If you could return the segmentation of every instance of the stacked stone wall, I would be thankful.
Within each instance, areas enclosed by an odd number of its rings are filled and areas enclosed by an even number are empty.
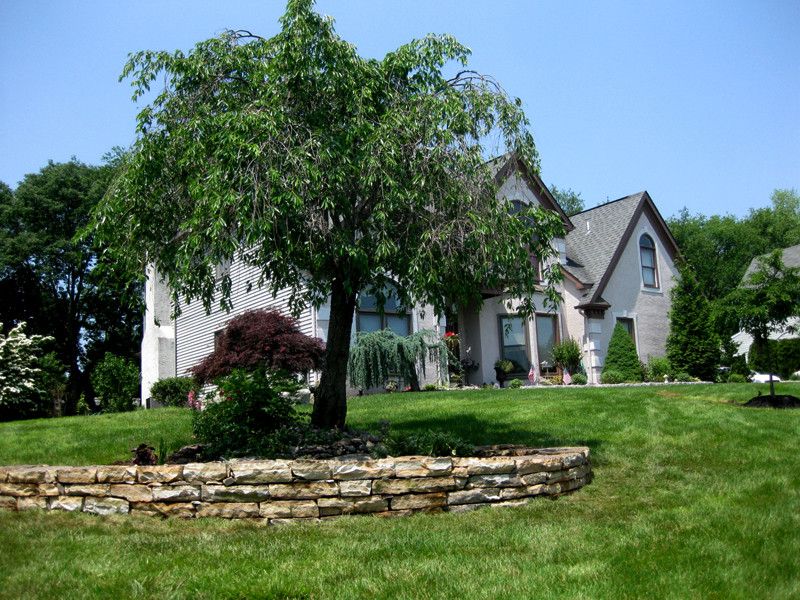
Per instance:
[[[538,496],[556,496],[581,488],[591,477],[588,447],[540,449],[521,448],[498,450],[495,456],[441,458],[414,456],[381,459],[283,460],[242,460],[181,465],[56,467],[50,466],[0,466],[0,508],[15,510],[37,509],[87,512],[100,515],[133,514],[188,518],[213,517],[261,519],[273,524],[297,520],[316,520],[354,514],[397,516],[423,511],[464,511],[486,506],[509,506],[523,504]]]

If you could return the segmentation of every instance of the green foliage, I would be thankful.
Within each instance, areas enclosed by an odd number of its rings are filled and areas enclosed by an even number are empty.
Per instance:
[[[444,373],[448,367],[447,348],[443,342],[437,340],[433,331],[423,330],[407,336],[399,336],[387,328],[382,330],[358,334],[349,354],[348,370],[352,385],[363,390],[385,386],[391,377],[400,377],[405,384],[418,387],[417,369],[419,366],[424,376],[426,356],[437,362]]]
[[[674,380],[678,382],[687,382],[698,381],[698,379],[685,371],[678,371],[674,376]]]
[[[139,370],[135,363],[122,357],[107,353],[94,370],[91,377],[91,382],[95,392],[98,405],[103,412],[120,412],[133,410],[140,391],[140,375]]]
[[[601,374],[601,383],[606,384],[617,384],[624,383],[628,381],[625,376],[621,372],[616,370],[604,369]]]
[[[761,372],[773,372],[784,378],[788,378],[793,373],[800,370],[800,338],[787,338],[777,340],[757,341],[752,344],[748,356],[750,370]],[[774,360],[774,368],[770,364],[770,355]]]
[[[501,359],[495,362],[494,368],[501,371],[506,374],[511,373],[515,368],[515,364],[511,360],[505,359]]]
[[[694,274],[688,266],[684,265],[681,270],[680,277],[671,292],[670,330],[667,340],[667,356],[674,370],[687,372],[694,376],[707,381],[714,381],[720,360],[720,341],[715,331],[708,302]]]
[[[607,371],[613,371],[622,377],[622,381],[629,382],[637,382],[642,381],[643,377],[642,369],[634,342],[627,330],[618,322],[612,333],[602,373],[604,376]],[[603,383],[607,382],[603,376]]]
[[[133,283],[141,274],[127,279],[103,254],[102,249],[91,236],[81,238],[77,235],[89,222],[91,212],[103,196],[114,173],[113,168],[89,166],[73,159],[65,163],[49,163],[37,173],[27,174],[14,193],[0,185],[0,321],[11,323],[28,321],[32,333],[52,336],[57,359],[65,364],[69,373],[68,385],[64,392],[66,413],[73,414],[79,394],[88,390],[88,375],[106,352],[132,357],[138,352],[142,323],[140,307],[141,287]]]
[[[588,380],[586,375],[582,373],[577,373],[573,376],[572,377],[572,381],[573,385],[586,385]]]
[[[47,410],[47,392],[41,364],[43,345],[52,339],[43,336],[35,335],[28,336],[25,332],[25,323],[21,323],[4,335],[0,323],[0,421],[28,418],[45,415]]]
[[[501,289],[522,301],[517,311],[530,315],[534,312],[533,294],[541,286],[530,252],[543,261],[555,253],[550,241],[564,230],[558,216],[537,206],[511,216],[508,204],[496,200],[495,164],[485,163],[490,144],[501,151],[511,167],[537,170],[538,156],[520,100],[508,97],[496,81],[467,68],[453,71],[452,64],[466,67],[470,50],[449,35],[430,35],[404,45],[379,60],[359,56],[354,46],[336,35],[332,21],[314,13],[312,0],[291,0],[281,21],[281,32],[269,39],[236,30],[199,43],[190,51],[133,53],[121,75],[131,80],[136,100],[148,93],[153,82],[165,82],[156,98],[138,114],[137,141],[94,219],[94,229],[121,270],[138,276],[149,261],[168,279],[177,299],[230,306],[231,276],[215,280],[215,265],[234,256],[257,269],[272,290],[287,289],[294,312],[332,299],[327,356],[312,419],[317,425],[344,426],[346,374],[339,362],[346,353],[356,296],[361,289],[383,289],[391,273],[403,305],[429,304],[440,314],[455,304],[482,303],[480,289]],[[558,268],[547,271],[546,296],[553,304],[559,301],[554,285],[562,277]]]
[[[550,186],[550,190],[559,205],[568,216],[572,216],[584,210],[585,206],[581,194],[568,188],[564,189],[559,189],[554,185]]]
[[[553,357],[557,366],[568,371],[572,374],[577,373],[581,365],[582,351],[578,342],[571,338],[568,338],[563,341],[555,344],[552,351]]]
[[[521,380],[516,378],[509,382],[508,387],[511,389],[517,389],[521,388],[523,384]]]
[[[197,392],[198,387],[196,383],[192,378],[184,377],[174,377],[158,380],[151,388],[151,398],[161,406],[168,406],[181,407],[186,406],[189,392],[193,391]]]
[[[645,371],[646,375],[645,379],[650,382],[664,382],[665,376],[670,376],[673,372],[672,366],[669,359],[666,357],[656,357],[650,356]]]
[[[728,383],[747,383],[747,379],[744,375],[737,373],[731,373],[728,378]]]
[[[297,381],[285,372],[258,370],[250,372],[235,368],[229,375],[216,380],[220,400],[209,402],[203,410],[194,413],[193,429],[196,438],[204,447],[204,459],[215,459],[220,457],[249,456],[273,457],[283,449],[280,431],[299,422],[291,396],[299,387]]]
[[[435,384],[429,383],[430,384],[426,384],[423,388],[423,391],[436,391],[440,388]]]
[[[382,442],[390,456],[422,455],[431,456],[469,456],[474,454],[474,446],[452,433],[430,429],[411,433],[391,431]]]

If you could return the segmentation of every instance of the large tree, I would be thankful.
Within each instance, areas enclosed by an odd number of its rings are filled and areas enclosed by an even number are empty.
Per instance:
[[[79,240],[76,235],[88,224],[91,212],[105,193],[113,173],[113,168],[89,166],[74,160],[66,163],[50,163],[38,172],[26,175],[15,192],[0,187],[0,318],[7,328],[24,321],[32,333],[53,336],[56,353],[69,370],[69,383],[65,411],[72,412],[80,393],[88,390],[87,374],[95,359],[110,351],[130,356],[136,351],[141,319],[135,305],[135,287],[110,269],[102,269],[108,263],[99,253],[91,235]]]
[[[215,265],[234,257],[261,270],[266,286],[290,289],[293,310],[330,300],[331,309],[325,362],[311,420],[317,427],[344,427],[346,412],[346,372],[353,315],[360,289],[381,295],[391,277],[403,304],[430,303],[440,313],[456,304],[480,304],[482,289],[500,289],[524,299],[519,312],[532,313],[537,277],[528,252],[544,258],[553,254],[549,242],[562,226],[557,216],[535,207],[512,218],[506,205],[496,201],[495,163],[486,163],[490,142],[528,169],[537,169],[537,153],[519,100],[510,98],[494,80],[467,69],[468,49],[448,35],[434,35],[407,43],[379,60],[363,58],[334,32],[332,20],[314,13],[312,0],[290,0],[278,34],[268,40],[245,31],[230,31],[196,45],[191,52],[140,52],[132,55],[122,75],[132,79],[135,99],[164,82],[156,98],[138,114],[138,139],[96,217],[97,234],[109,244],[119,265],[141,274],[150,262],[169,280],[177,300],[201,299],[209,310],[213,302],[230,307],[231,277],[214,280]]]
[[[570,188],[558,188],[554,185],[550,185],[550,190],[553,195],[560,206],[568,216],[572,216],[585,210],[585,203],[579,192],[575,192]]]

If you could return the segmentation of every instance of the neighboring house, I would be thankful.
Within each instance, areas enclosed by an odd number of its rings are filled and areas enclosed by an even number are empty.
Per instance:
[[[675,241],[647,191],[610,202],[568,218],[542,181],[513,156],[494,161],[499,189],[498,196],[519,205],[536,203],[561,215],[567,235],[552,241],[565,276],[559,290],[564,300],[555,310],[545,308],[542,293],[533,294],[538,310],[533,318],[524,320],[514,312],[518,302],[499,292],[485,291],[481,308],[462,308],[450,320],[435,314],[431,306],[416,306],[408,311],[388,302],[383,315],[377,312],[374,297],[361,297],[352,332],[389,328],[401,335],[427,328],[442,336],[446,329],[460,334],[462,358],[470,358],[478,363],[478,370],[469,376],[469,383],[491,383],[495,381],[494,363],[501,358],[513,360],[520,370],[511,376],[526,377],[531,366],[541,375],[556,374],[552,359],[552,344],[571,336],[584,348],[583,364],[590,383],[598,382],[611,333],[618,320],[630,331],[642,360],[664,355],[669,323],[670,293],[677,271],[674,260],[678,250]],[[233,316],[252,308],[274,308],[288,313],[288,289],[273,295],[269,289],[257,286],[259,271],[234,260],[232,264],[220,266],[220,277],[226,269],[231,274],[233,310],[229,313],[217,308],[207,315],[200,301],[181,306],[180,316],[173,320],[167,283],[150,270],[146,291],[146,308],[142,353],[142,399],[148,398],[150,387],[158,378],[185,374],[213,350],[215,338]],[[330,307],[323,305],[319,309],[307,308],[297,320],[303,333],[326,340]],[[433,365],[428,365],[422,384],[444,377]]]
[[[754,340],[750,334],[744,331],[740,331],[732,337],[732,341],[736,344],[738,349],[737,354],[747,356]],[[782,260],[785,266],[790,267],[800,268],[800,245],[796,245],[783,249],[782,254]],[[778,331],[770,333],[769,338],[773,340],[798,337],[798,333],[792,333],[791,328],[800,332],[800,318],[792,318],[787,323],[791,331]],[[764,256],[760,256],[753,259],[747,269],[742,279],[742,284],[746,284],[749,278],[758,268],[758,261]]]

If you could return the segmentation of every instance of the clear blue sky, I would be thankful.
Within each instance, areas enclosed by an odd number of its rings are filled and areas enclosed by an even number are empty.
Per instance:
[[[631,2],[396,0],[319,0],[318,10],[335,17],[339,34],[356,45],[363,55],[379,57],[402,43],[430,32],[451,33],[473,50],[472,67],[496,77],[512,95],[520,97],[531,120],[547,183],[580,191],[588,206],[647,189],[666,217],[686,206],[693,212],[745,215],[749,208],[767,205],[773,188],[800,188],[800,0]],[[126,146],[133,142],[136,107],[130,100],[130,87],[116,81],[129,52],[144,49],[184,49],[227,28],[243,28],[268,37],[276,32],[283,1],[80,1],[0,0],[0,179],[14,188],[26,173],[38,171],[48,160],[63,161],[74,155],[84,162],[99,163],[102,155],[115,145]]]

